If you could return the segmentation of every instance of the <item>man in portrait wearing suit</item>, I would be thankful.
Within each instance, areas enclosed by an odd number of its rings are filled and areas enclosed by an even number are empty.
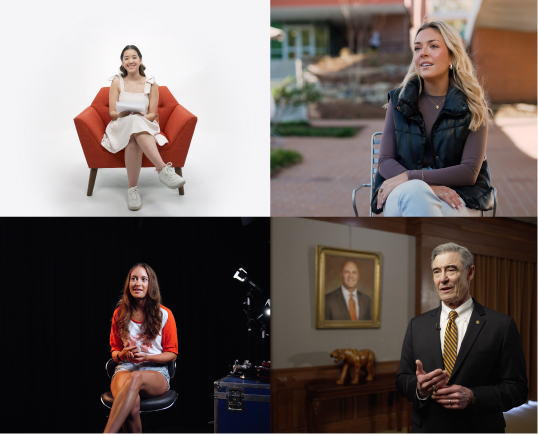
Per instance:
[[[475,271],[472,255],[467,248],[448,242],[437,247],[432,251],[431,262],[434,282],[441,302],[439,307],[412,319],[406,331],[396,383],[398,389],[413,407],[412,420],[412,432],[504,432],[505,422],[502,413],[527,402],[528,389],[524,354],[516,324],[511,317],[483,306],[470,296],[469,290]]]
[[[371,300],[369,296],[359,291],[357,287],[359,280],[359,270],[356,264],[351,261],[347,261],[344,265],[341,272],[342,282],[341,287],[330,293],[325,295],[325,320],[349,320],[353,321],[360,320],[371,320]]]

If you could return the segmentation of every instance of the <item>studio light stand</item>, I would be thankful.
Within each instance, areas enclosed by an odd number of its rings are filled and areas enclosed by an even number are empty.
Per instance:
[[[240,268],[234,275],[234,278],[247,285],[246,300],[243,304],[244,306],[243,311],[247,317],[247,359],[243,364],[239,364],[238,360],[235,361],[232,373],[236,374],[240,372],[244,372],[252,368],[251,360],[252,342],[252,332],[258,325],[261,333],[262,340],[269,336],[266,323],[265,316],[270,317],[270,299],[267,299],[264,307],[264,311],[256,317],[252,307],[255,293],[257,292],[260,296],[264,291],[253,280],[249,278],[248,274],[244,269]],[[268,368],[268,364],[264,362],[265,356],[264,346],[262,343],[262,352],[263,368]]]

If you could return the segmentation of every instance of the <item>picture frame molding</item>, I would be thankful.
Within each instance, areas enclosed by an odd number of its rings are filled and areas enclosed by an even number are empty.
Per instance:
[[[315,266],[316,274],[316,329],[349,329],[372,328],[380,328],[380,315],[382,254],[378,252],[370,252],[326,246],[316,245],[316,262]],[[326,269],[325,259],[326,255],[356,258],[359,259],[369,259],[374,260],[374,283],[371,310],[372,320],[349,321],[345,320],[325,320],[325,292],[326,288],[323,287],[325,283]]]

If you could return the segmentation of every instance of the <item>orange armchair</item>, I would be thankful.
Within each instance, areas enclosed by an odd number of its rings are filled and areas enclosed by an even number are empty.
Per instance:
[[[109,113],[109,87],[102,87],[89,108],[87,108],[74,119],[75,125],[90,172],[87,195],[92,195],[98,168],[118,168],[125,167],[124,156],[124,150],[113,154],[104,148],[101,143],[106,127],[111,120]],[[171,162],[177,174],[182,175],[182,169],[184,165],[198,118],[180,105],[166,86],[159,86],[159,101],[158,108],[160,131],[168,139],[168,143],[163,146],[158,146],[162,159],[166,162]],[[154,167],[144,154],[141,167]],[[180,195],[184,195],[184,186],[178,189]]]

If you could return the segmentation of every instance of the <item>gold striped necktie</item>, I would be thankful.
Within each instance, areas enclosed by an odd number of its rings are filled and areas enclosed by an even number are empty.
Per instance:
[[[457,354],[457,350],[458,334],[457,327],[455,323],[455,318],[459,315],[455,310],[451,310],[449,314],[449,318],[447,326],[445,331],[444,342],[444,347],[443,356],[445,369],[450,377],[456,360]]]

